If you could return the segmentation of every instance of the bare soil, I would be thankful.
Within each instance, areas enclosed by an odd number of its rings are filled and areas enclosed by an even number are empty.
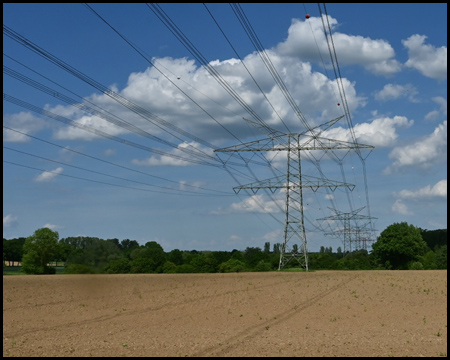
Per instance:
[[[3,276],[3,356],[447,356],[447,271],[317,271],[306,273],[281,272],[214,274],[70,275],[19,276]]]

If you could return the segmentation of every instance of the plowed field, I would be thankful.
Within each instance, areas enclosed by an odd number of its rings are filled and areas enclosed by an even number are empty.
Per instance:
[[[86,275],[9,276],[3,276],[3,356],[447,356],[447,271],[317,271],[306,273],[272,272],[266,273],[198,274]]]

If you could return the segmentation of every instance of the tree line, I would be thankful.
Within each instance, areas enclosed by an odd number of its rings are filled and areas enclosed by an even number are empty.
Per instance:
[[[153,240],[141,245],[135,240],[104,239],[82,236],[59,239],[59,233],[46,228],[40,228],[27,238],[3,239],[4,267],[21,261],[21,272],[28,274],[55,274],[55,267],[48,264],[64,264],[64,272],[68,274],[79,273],[204,273],[258,271],[273,271],[278,269],[281,244],[276,242],[271,249],[271,242],[266,242],[263,247],[248,247],[244,250],[221,251],[173,250],[165,252],[162,246]],[[340,246],[335,253],[332,248],[321,246],[319,253],[309,253],[309,269],[314,270],[359,270],[382,269],[447,269],[447,230],[422,230],[404,222],[390,225],[382,232],[373,245],[370,253],[365,250],[344,253]],[[298,267],[298,263],[291,261],[285,268]]]

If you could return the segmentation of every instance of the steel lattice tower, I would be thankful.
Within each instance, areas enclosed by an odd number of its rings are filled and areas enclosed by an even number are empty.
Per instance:
[[[366,228],[367,224],[351,226],[351,221],[355,222],[365,220],[377,219],[376,217],[361,215],[357,214],[366,207],[361,207],[361,208],[345,213],[335,209],[331,209],[336,215],[318,219],[316,220],[338,220],[343,221],[344,228],[330,232],[324,234],[327,235],[338,235],[343,234],[343,238],[344,254],[346,251],[351,252],[354,250],[363,249],[367,250],[367,241],[372,241],[366,238],[362,239],[362,235],[374,230],[369,230]],[[352,243],[354,246],[352,250]]]
[[[331,151],[344,149],[373,148],[372,146],[352,143],[324,138],[317,136],[344,116],[338,118],[321,125],[313,129],[308,130],[311,135],[303,133],[292,133],[286,134],[262,124],[245,119],[249,123],[270,136],[263,139],[225,148],[215,150],[215,152],[225,153],[244,152],[283,151],[287,151],[287,166],[286,175],[276,177],[232,188],[237,193],[243,189],[251,189],[255,194],[260,189],[268,189],[273,193],[278,189],[286,189],[284,237],[280,251],[279,271],[292,259],[297,260],[308,272],[308,262],[307,241],[305,231],[303,207],[303,188],[310,188],[315,192],[320,187],[328,187],[333,191],[338,187],[346,186],[352,191],[355,185],[327,179],[303,175],[301,168],[301,152],[314,150]],[[299,240],[300,247],[291,247],[289,243],[293,238]]]

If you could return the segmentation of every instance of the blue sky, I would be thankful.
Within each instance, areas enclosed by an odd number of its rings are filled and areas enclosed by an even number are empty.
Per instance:
[[[166,250],[233,250],[283,241],[285,190],[235,193],[232,188],[286,173],[286,152],[241,153],[249,163],[236,156],[227,161],[212,150],[262,139],[267,136],[242,120],[259,118],[277,131],[299,133],[306,129],[272,78],[235,14],[240,9],[222,4],[160,4],[161,8],[210,67],[216,70],[236,97],[232,97],[177,39],[146,4],[92,4],[91,9],[81,4],[3,4],[3,25],[43,49],[98,84],[96,88],[69,73],[4,34],[3,117],[3,237],[25,237],[44,226],[59,232],[60,237],[87,236],[137,240],[140,244],[156,240]],[[306,233],[309,251],[317,251],[321,246],[342,247],[341,238],[324,234],[342,230],[342,222],[316,220],[364,208],[357,214],[372,217],[373,238],[394,222],[404,221],[427,230],[447,228],[447,4],[327,4],[326,9],[332,35],[342,82],[336,81],[317,4],[242,4],[241,9],[306,122],[313,127],[344,114],[344,101],[340,98],[338,84],[342,83],[357,142],[375,147],[365,161],[365,180],[363,163],[353,149],[339,162],[320,151],[305,154],[301,174],[355,184],[355,190],[303,190]],[[348,142],[352,141],[345,117],[319,136]],[[103,114],[103,118],[80,109],[80,103]],[[34,80],[45,93],[16,78]],[[60,122],[44,114],[58,114]],[[119,97],[128,109],[110,97]],[[312,157],[321,158],[318,166]],[[79,108],[61,100],[68,99]],[[108,96],[99,89],[111,91]]]

